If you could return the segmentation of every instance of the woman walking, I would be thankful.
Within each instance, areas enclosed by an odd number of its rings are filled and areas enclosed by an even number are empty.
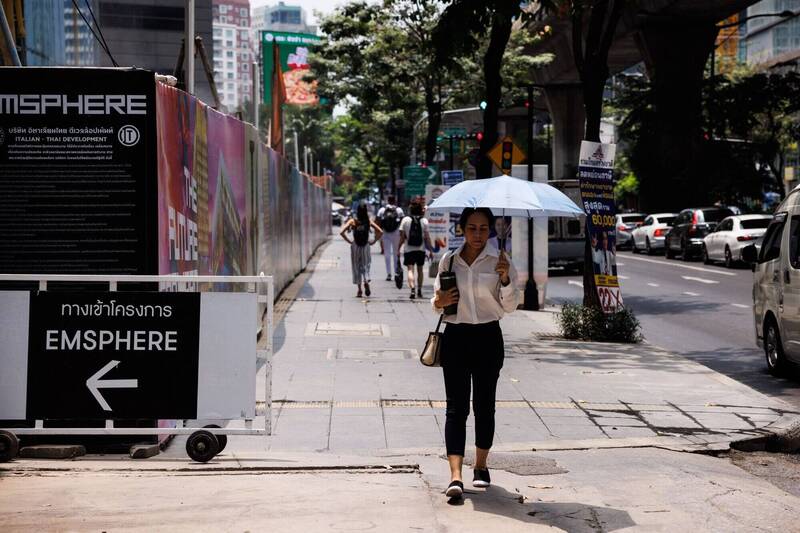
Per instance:
[[[408,270],[407,274],[410,291],[410,299],[422,298],[423,270],[427,250],[433,250],[428,227],[428,221],[423,217],[424,213],[423,202],[418,198],[410,203],[408,216],[403,219],[400,225],[400,238],[399,247],[404,247],[403,261]]]
[[[382,237],[382,231],[380,227],[370,220],[366,203],[360,202],[356,211],[356,217],[348,220],[339,234],[351,245],[351,265],[353,282],[357,287],[357,297],[362,297],[362,281],[364,286],[364,295],[371,296],[370,285],[371,280],[370,273],[371,259],[370,246]],[[374,230],[375,238],[370,242],[370,227]],[[347,233],[352,233],[352,240],[348,237]]]
[[[441,314],[448,305],[457,304],[457,313],[443,317],[447,325],[443,334],[441,358],[447,399],[445,429],[447,455],[451,473],[451,482],[446,491],[448,498],[460,497],[463,493],[462,467],[466,440],[466,424],[470,408],[470,391],[471,387],[475,422],[475,460],[473,478],[473,487],[488,487],[491,481],[487,464],[488,453],[493,443],[496,387],[504,357],[504,343],[499,321],[504,314],[514,311],[517,305],[516,272],[504,254],[488,242],[494,219],[492,212],[485,208],[467,208],[462,213],[459,221],[465,240],[460,248],[445,255],[439,265],[439,274],[434,283],[435,296],[431,300],[434,311]],[[450,269],[456,275],[456,287],[445,291],[441,291],[440,274]]]

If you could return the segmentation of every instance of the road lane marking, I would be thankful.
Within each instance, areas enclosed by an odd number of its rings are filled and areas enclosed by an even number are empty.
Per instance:
[[[729,276],[738,276],[735,273],[722,271],[689,265],[682,264],[643,258],[642,257],[626,256],[626,259],[632,259],[638,261],[647,262],[662,265],[671,266],[715,274]]]
[[[580,281],[570,280],[568,282],[569,285],[575,285],[580,287],[583,288],[583,282]]]
[[[734,303],[730,304],[735,307],[741,308],[750,309],[751,306],[742,304]]]
[[[696,297],[701,295],[700,294],[688,291],[686,291],[682,293],[684,295]]]
[[[682,278],[686,280],[695,281],[706,284],[717,284],[720,282],[715,280],[710,280],[702,278],[690,276],[681,276]]]
[[[653,287],[659,287],[659,284],[655,283],[647,283],[648,286]]]
[[[616,265],[619,266],[625,266],[625,263],[619,262],[617,262]]]
[[[629,279],[629,277],[627,276],[621,275],[616,276],[620,279],[625,280]]]

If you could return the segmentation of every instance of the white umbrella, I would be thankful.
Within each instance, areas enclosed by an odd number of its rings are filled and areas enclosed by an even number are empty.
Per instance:
[[[465,208],[490,208],[496,215],[524,217],[528,218],[568,216],[575,217],[586,213],[561,191],[545,183],[531,182],[507,176],[499,176],[495,178],[464,181],[452,187],[443,193],[427,207],[452,212],[460,212]]]

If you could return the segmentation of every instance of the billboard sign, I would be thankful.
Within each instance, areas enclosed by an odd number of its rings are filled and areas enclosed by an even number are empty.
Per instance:
[[[587,227],[591,242],[594,276],[600,302],[605,313],[612,313],[623,306],[617,272],[615,218],[616,213],[613,172],[616,145],[586,141],[582,141],[580,150],[579,173],[581,200],[587,216]]]
[[[263,67],[264,104],[271,104],[272,97],[273,47],[274,41],[278,44],[282,70],[286,89],[286,103],[298,105],[313,105],[319,102],[316,92],[315,83],[310,83],[302,80],[309,72],[308,57],[313,47],[320,43],[321,39],[317,35],[298,33],[271,31],[261,31]]]

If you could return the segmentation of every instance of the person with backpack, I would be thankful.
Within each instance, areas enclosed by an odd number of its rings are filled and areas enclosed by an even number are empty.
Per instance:
[[[381,240],[383,249],[386,269],[386,281],[391,281],[398,272],[394,272],[396,266],[399,249],[400,236],[399,227],[404,215],[403,210],[395,205],[395,197],[391,195],[387,197],[387,204],[378,211],[377,218],[383,232]]]
[[[417,297],[422,298],[423,270],[426,254],[426,250],[433,250],[429,232],[427,219],[423,218],[424,210],[422,201],[417,198],[410,203],[409,210],[409,216],[404,217],[400,225],[400,246],[404,246],[404,264],[408,269],[408,281],[411,291],[410,298],[413,299]]]
[[[357,297],[362,297],[362,281],[364,288],[364,293],[368,298],[371,294],[370,285],[371,279],[370,275],[371,257],[370,246],[382,237],[382,229],[376,224],[370,220],[366,203],[358,203],[355,217],[347,221],[340,233],[344,240],[351,244],[351,266],[353,283],[357,286]],[[370,228],[375,232],[375,238],[370,241]],[[352,240],[348,237],[347,233],[352,233]]]

